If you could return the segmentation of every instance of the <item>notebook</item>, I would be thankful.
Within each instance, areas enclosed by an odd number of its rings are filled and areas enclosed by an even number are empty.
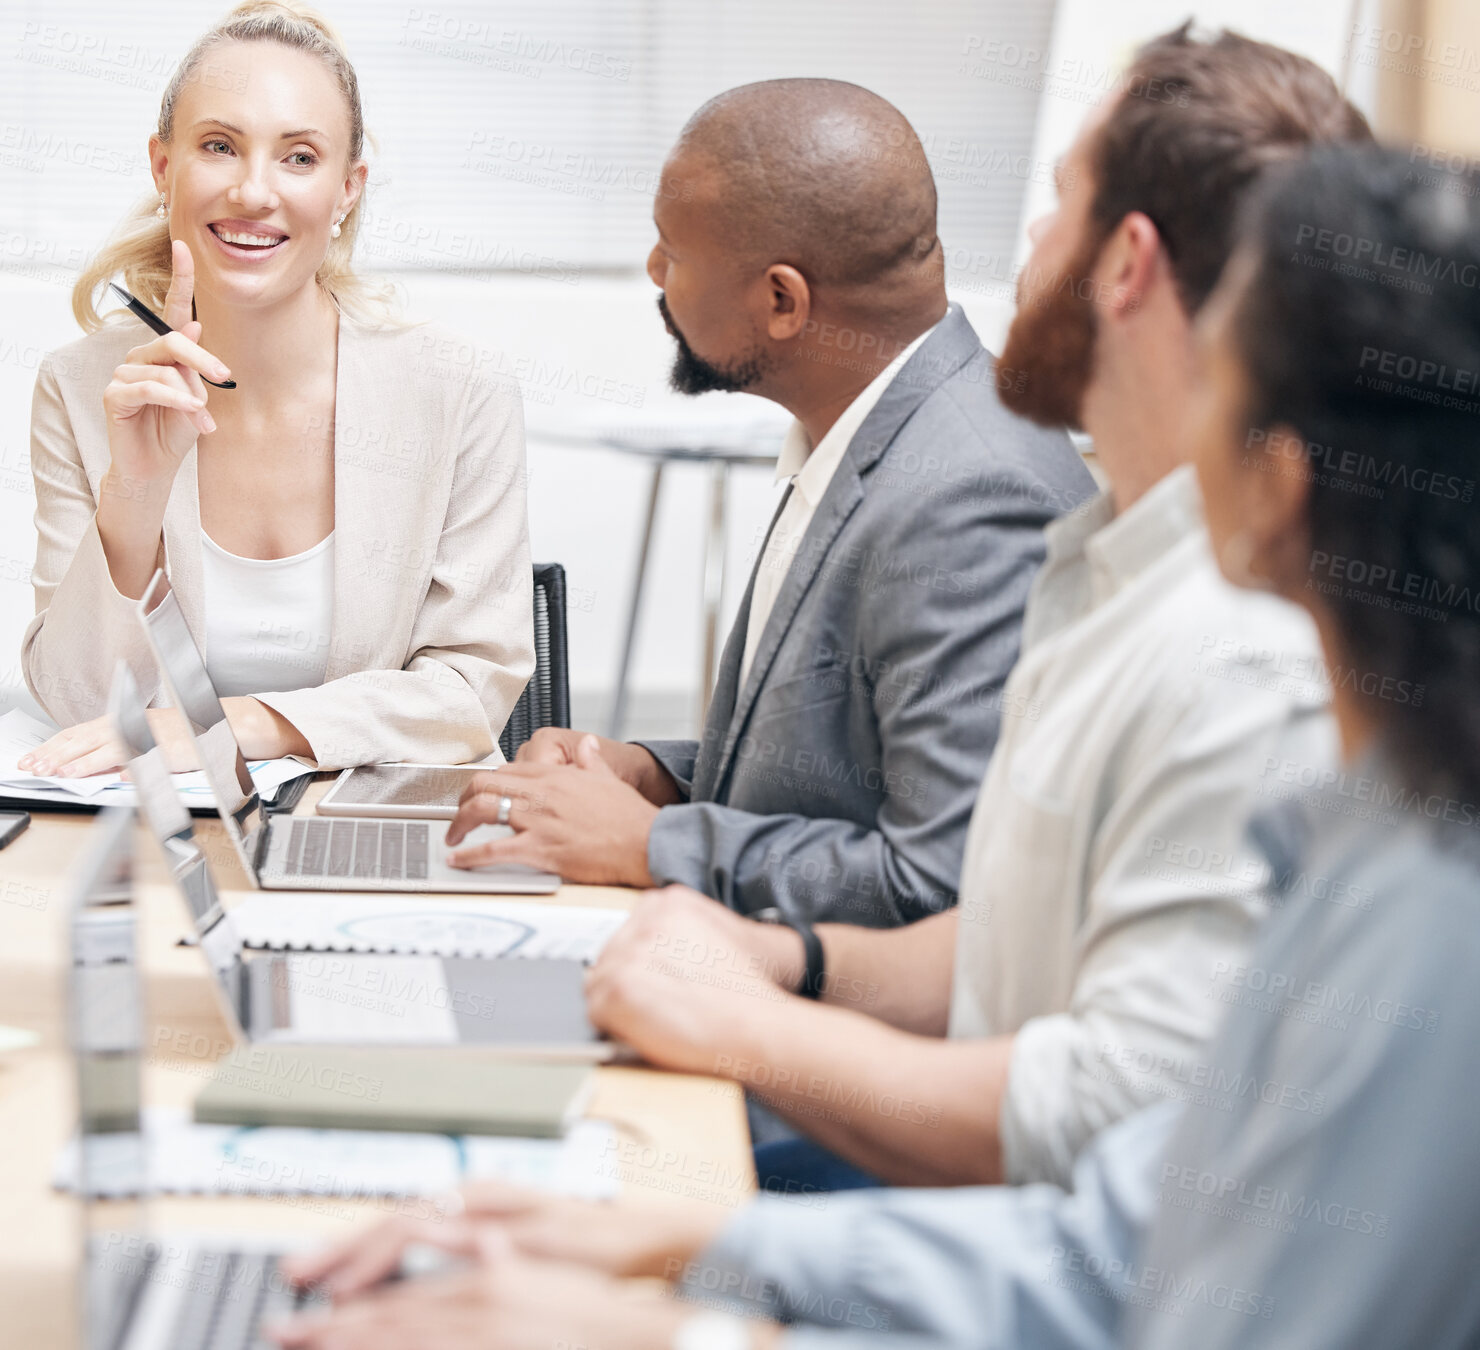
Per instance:
[[[195,1102],[194,1117],[198,1123],[547,1138],[560,1137],[582,1111],[592,1084],[589,1065],[531,1062],[463,1048],[451,1053],[422,1049],[401,1051],[351,1046],[240,1046],[220,1062]]]

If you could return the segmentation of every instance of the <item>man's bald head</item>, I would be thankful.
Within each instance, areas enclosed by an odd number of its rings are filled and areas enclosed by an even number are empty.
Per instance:
[[[827,79],[801,78],[765,81],[739,87],[711,99],[687,122],[669,163],[683,166],[684,188],[715,209],[711,217],[741,264],[790,263],[814,285],[844,291],[880,286],[884,294],[916,279],[943,284],[936,220],[936,186],[922,147],[908,120],[890,103],[858,85]]]

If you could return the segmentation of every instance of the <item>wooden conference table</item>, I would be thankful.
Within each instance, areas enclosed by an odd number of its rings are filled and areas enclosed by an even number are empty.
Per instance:
[[[59,1350],[75,1344],[75,1284],[81,1218],[76,1198],[55,1192],[48,1183],[58,1150],[75,1129],[74,1067],[67,1046],[66,1003],[68,873],[83,849],[91,816],[36,813],[28,831],[0,855],[0,1025],[33,1029],[42,1039],[37,1047],[0,1053],[0,1342]],[[624,1197],[653,1205],[689,1199],[734,1208],[753,1191],[755,1183],[743,1099],[736,1085],[716,1079],[628,1067],[600,1067],[586,1115],[612,1121],[619,1137],[614,1162]],[[146,1103],[187,1105],[203,1083],[206,1063],[224,1053],[230,1042],[198,950],[177,946],[187,918],[153,839],[141,827],[135,885],[138,953],[145,986],[144,1070]],[[372,1203],[313,1197],[166,1197],[150,1203],[149,1222],[159,1230],[259,1232],[329,1238],[348,1233],[385,1210]],[[228,907],[249,889],[217,821],[195,821]],[[627,908],[635,893],[619,888],[565,886],[547,903]],[[299,811],[310,811],[319,792],[310,791]]]

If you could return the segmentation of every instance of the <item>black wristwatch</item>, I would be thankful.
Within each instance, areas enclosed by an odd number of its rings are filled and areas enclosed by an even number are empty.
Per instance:
[[[805,971],[800,985],[794,992],[803,997],[815,1000],[821,999],[825,985],[825,955],[822,942],[810,924],[789,917],[776,907],[770,907],[756,912],[753,916],[759,922],[789,926],[798,934],[803,942],[805,962]]]

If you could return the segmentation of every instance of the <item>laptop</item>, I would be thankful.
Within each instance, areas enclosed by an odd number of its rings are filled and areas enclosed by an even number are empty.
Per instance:
[[[212,788],[220,816],[253,886],[265,889],[463,893],[551,894],[561,884],[559,876],[520,864],[501,864],[475,869],[453,868],[447,861],[444,826],[425,819],[350,819],[269,815],[263,807],[219,698],[162,569],[156,572],[137,608],[170,699],[186,716],[202,770]],[[465,839],[464,846],[511,834],[507,826],[480,826]]]
[[[227,1024],[246,1041],[399,1046],[477,1045],[514,1054],[597,1061],[614,1058],[619,1046],[597,1034],[585,1015],[584,961],[547,957],[457,957],[323,953],[247,953],[230,914],[221,903],[208,858],[170,782],[162,752],[154,742],[137,685],[127,667],[120,662],[110,696],[110,721],[129,754],[129,771],[143,815],[159,843],[188,910]]]
[[[277,1258],[287,1245],[266,1237],[199,1240],[186,1236],[152,1234],[146,1219],[149,1190],[141,1109],[142,994],[134,950],[131,907],[117,903],[131,893],[134,812],[119,808],[99,815],[74,881],[69,907],[72,957],[69,1006],[79,1109],[78,1189],[82,1208],[82,1247],[78,1286],[81,1344],[87,1350],[239,1350],[259,1344],[258,1326],[319,1302],[320,1295],[293,1290],[277,1271]],[[132,1199],[98,1201],[125,1191]]]

